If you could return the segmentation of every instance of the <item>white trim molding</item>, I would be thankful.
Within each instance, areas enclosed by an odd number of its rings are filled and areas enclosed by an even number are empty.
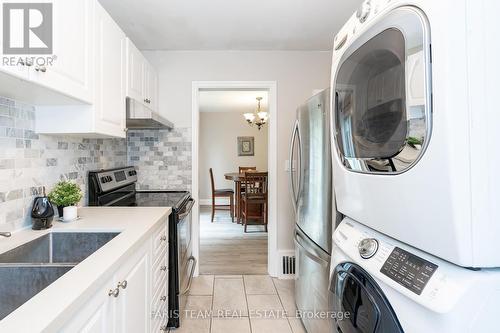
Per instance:
[[[193,219],[192,238],[193,254],[199,259],[199,245],[200,241],[199,228],[199,205],[205,203],[199,199],[199,91],[204,89],[221,90],[241,89],[264,90],[268,91],[269,106],[268,139],[269,206],[268,213],[268,274],[274,277],[278,276],[279,269],[278,262],[281,258],[278,253],[277,206],[277,173],[278,169],[277,160],[277,125],[278,121],[277,102],[277,85],[276,81],[192,81],[192,195],[197,203],[193,208]],[[198,275],[199,271],[198,263],[194,274]]]

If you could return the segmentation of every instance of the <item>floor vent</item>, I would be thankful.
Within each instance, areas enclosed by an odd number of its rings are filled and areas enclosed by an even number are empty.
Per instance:
[[[295,256],[283,256],[282,259],[282,274],[285,275],[291,275],[295,274]]]

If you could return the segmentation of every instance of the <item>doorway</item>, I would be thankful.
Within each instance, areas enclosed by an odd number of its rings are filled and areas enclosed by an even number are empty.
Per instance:
[[[277,258],[276,187],[277,160],[276,147],[277,138],[276,82],[259,82],[251,81],[237,82],[206,81],[193,83],[192,134],[192,194],[197,203],[193,210],[193,252],[199,261],[195,274],[268,274],[276,277]],[[261,225],[249,226],[246,234],[236,218],[233,223],[230,211],[216,211],[213,224],[211,220],[211,198],[209,168],[213,168],[214,180],[217,188],[235,188],[231,179],[226,178],[225,174],[238,172],[237,166],[255,166],[260,171],[268,171],[267,234]],[[262,97],[269,116],[268,122],[259,130],[250,127],[243,116],[243,112],[253,112],[257,107],[256,97]],[[238,133],[248,141],[253,135],[253,158],[242,158],[237,156],[239,144]],[[230,99],[248,99],[251,95],[254,103],[246,109],[230,109]],[[207,101],[226,100],[224,104],[212,109]],[[217,204],[229,204],[228,198],[217,198]],[[226,133],[220,133],[226,125]],[[215,151],[211,144],[220,148]]]

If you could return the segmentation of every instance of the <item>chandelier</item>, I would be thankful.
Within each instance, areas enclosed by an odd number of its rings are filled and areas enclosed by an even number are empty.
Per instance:
[[[253,112],[245,113],[243,115],[245,119],[250,126],[256,125],[258,129],[259,131],[263,125],[267,123],[268,119],[268,114],[266,111],[262,111],[261,107],[261,103],[262,97],[256,97],[256,99],[258,103],[257,109]]]

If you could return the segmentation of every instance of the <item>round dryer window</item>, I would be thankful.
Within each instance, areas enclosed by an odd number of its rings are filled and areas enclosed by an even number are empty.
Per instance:
[[[401,7],[379,18],[373,26],[357,38],[343,54],[336,71],[334,81],[335,96],[334,107],[334,133],[337,151],[341,160],[346,168],[356,172],[386,174],[403,172],[413,166],[420,158],[424,152],[429,140],[431,129],[430,43],[428,23],[423,13],[412,7]]]
[[[403,333],[403,330],[393,309],[381,289],[369,274],[359,266],[353,263],[346,262],[335,267],[332,274],[330,289],[333,298],[332,305],[334,313],[343,315],[335,319],[335,326],[338,332],[347,333]]]

